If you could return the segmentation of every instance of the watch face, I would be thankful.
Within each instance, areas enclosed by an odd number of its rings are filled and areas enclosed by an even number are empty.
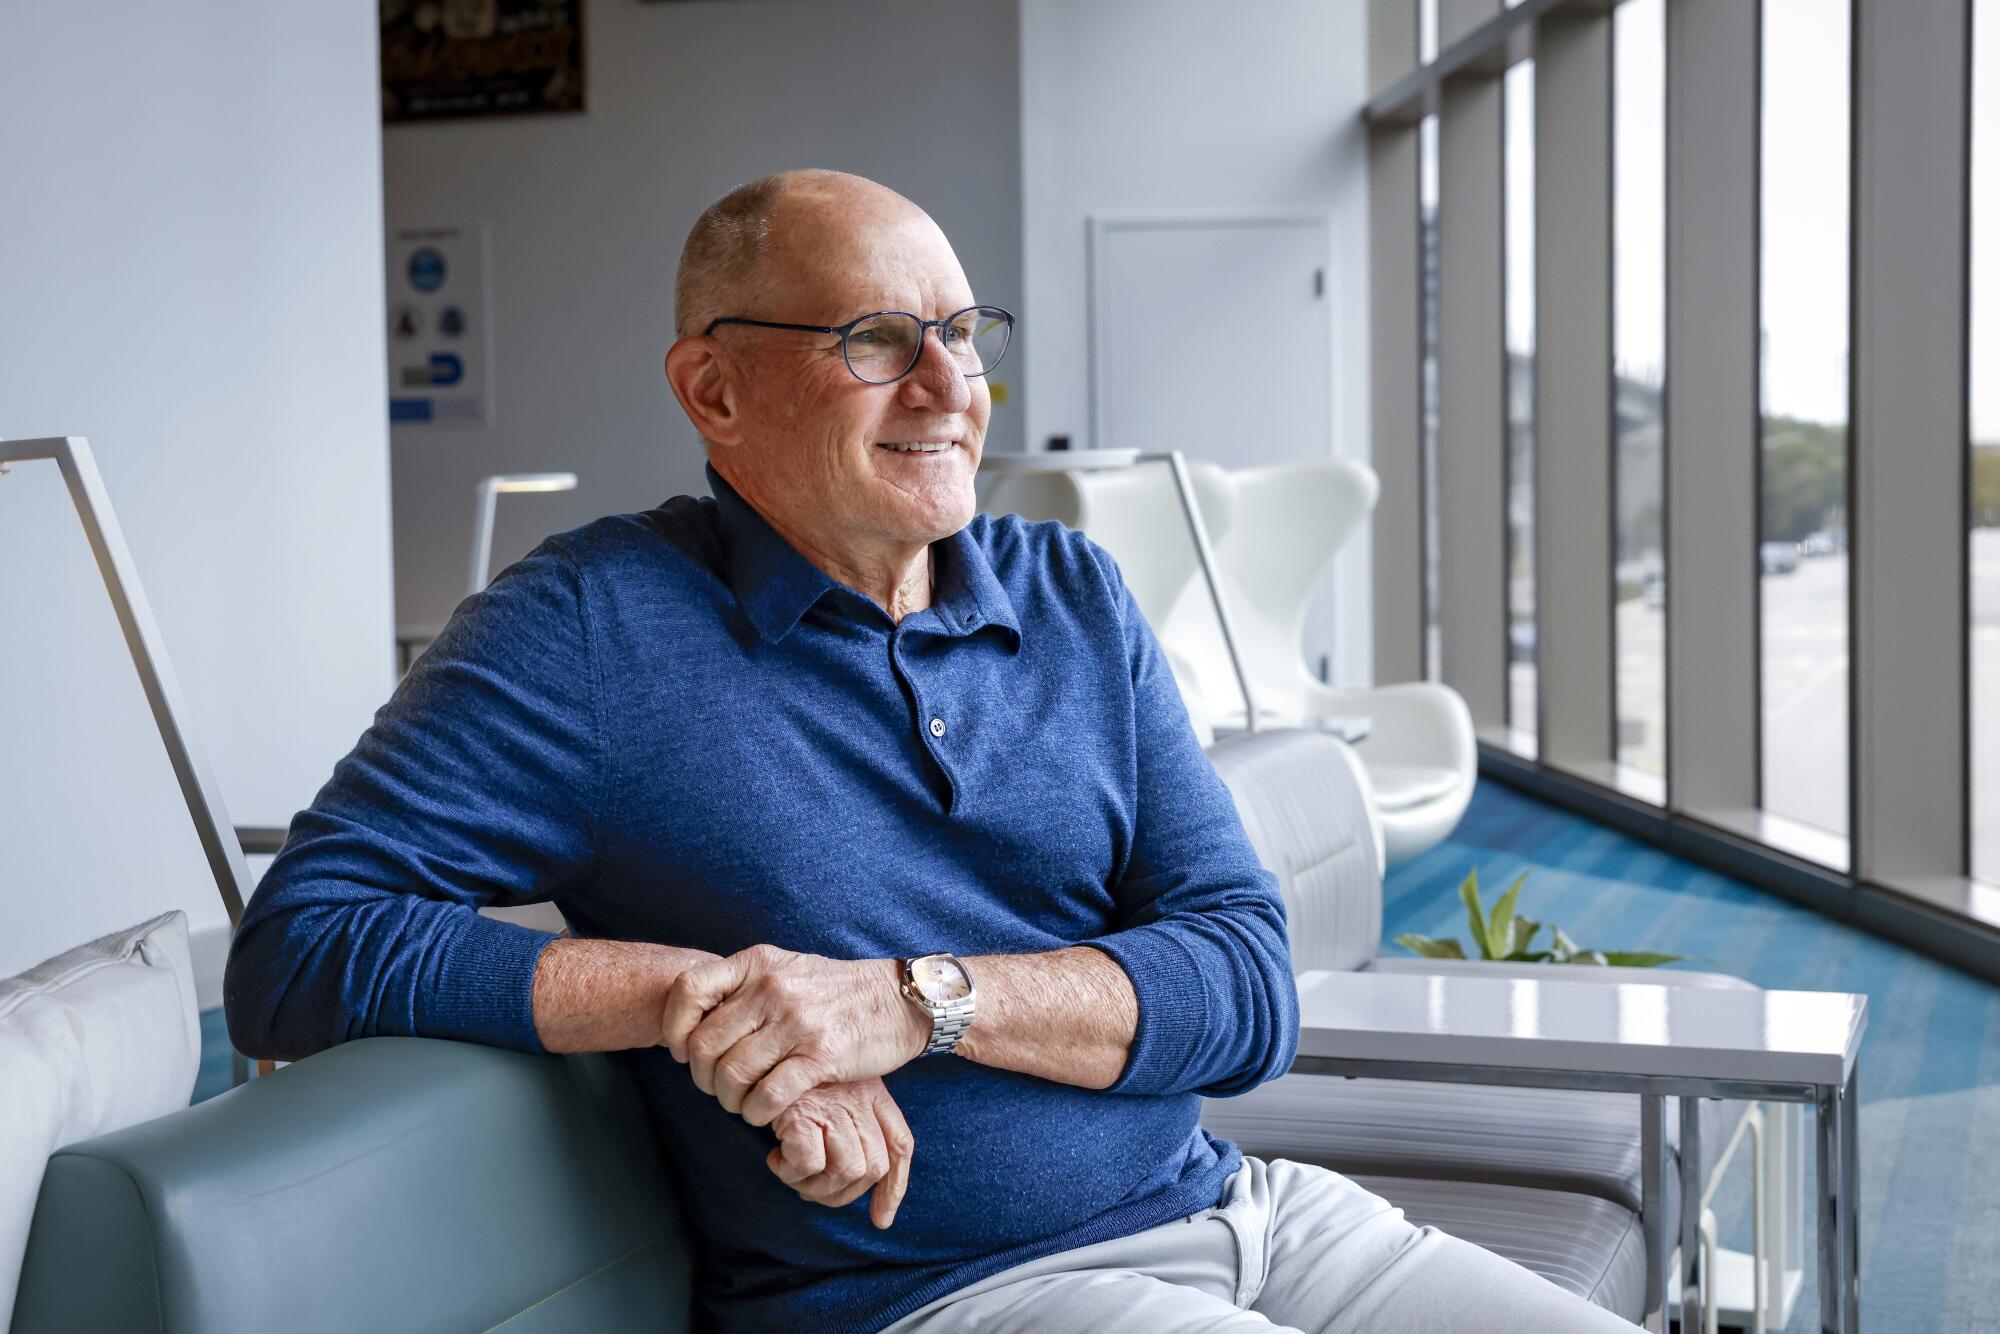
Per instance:
[[[962,999],[971,992],[970,978],[957,960],[948,955],[923,956],[913,962],[911,969],[914,984],[927,1001],[941,1005]]]

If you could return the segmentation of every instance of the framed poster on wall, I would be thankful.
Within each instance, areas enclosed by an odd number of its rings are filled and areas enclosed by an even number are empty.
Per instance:
[[[384,124],[585,110],[583,0],[379,0],[382,105]]]

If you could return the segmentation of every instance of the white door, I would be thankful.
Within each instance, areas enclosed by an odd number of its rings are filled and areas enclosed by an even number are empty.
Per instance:
[[[1331,454],[1330,325],[1325,274],[1329,240],[1323,220],[1298,218],[1099,222],[1094,229],[1092,258],[1094,445],[1152,450],[1174,449],[1233,468]]]

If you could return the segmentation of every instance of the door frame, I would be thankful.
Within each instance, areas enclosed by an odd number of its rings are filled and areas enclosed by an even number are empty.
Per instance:
[[[1088,356],[1086,370],[1091,448],[1107,448],[1107,411],[1104,384],[1106,317],[1109,296],[1104,261],[1110,236],[1116,232],[1206,230],[1221,227],[1315,227],[1319,233],[1318,255],[1324,282],[1322,319],[1327,341],[1326,392],[1323,427],[1331,458],[1343,454],[1336,432],[1337,408],[1344,390],[1340,374],[1342,348],[1339,322],[1331,316],[1341,300],[1340,272],[1333,259],[1331,219],[1327,211],[1302,208],[1275,209],[1225,208],[1102,212],[1086,217],[1086,311]]]

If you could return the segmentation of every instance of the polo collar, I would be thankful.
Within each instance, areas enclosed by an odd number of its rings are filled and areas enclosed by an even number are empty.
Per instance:
[[[724,549],[724,578],[763,641],[781,642],[823,595],[835,590],[853,592],[804,557],[710,465],[705,472],[717,505],[718,523]],[[936,558],[932,609],[948,635],[967,636],[989,628],[998,629],[1018,650],[1021,632],[1015,610],[982,549],[965,528],[931,545]]]
[[[740,606],[765,642],[781,641],[820,598],[841,585],[798,552],[709,465],[705,473],[717,504],[718,524],[724,545],[724,575]]]
[[[1014,650],[1020,649],[1020,627],[1014,606],[992,568],[984,548],[973,538],[968,526],[931,545],[936,556],[932,607],[949,634],[968,636],[989,628],[1001,632]]]

